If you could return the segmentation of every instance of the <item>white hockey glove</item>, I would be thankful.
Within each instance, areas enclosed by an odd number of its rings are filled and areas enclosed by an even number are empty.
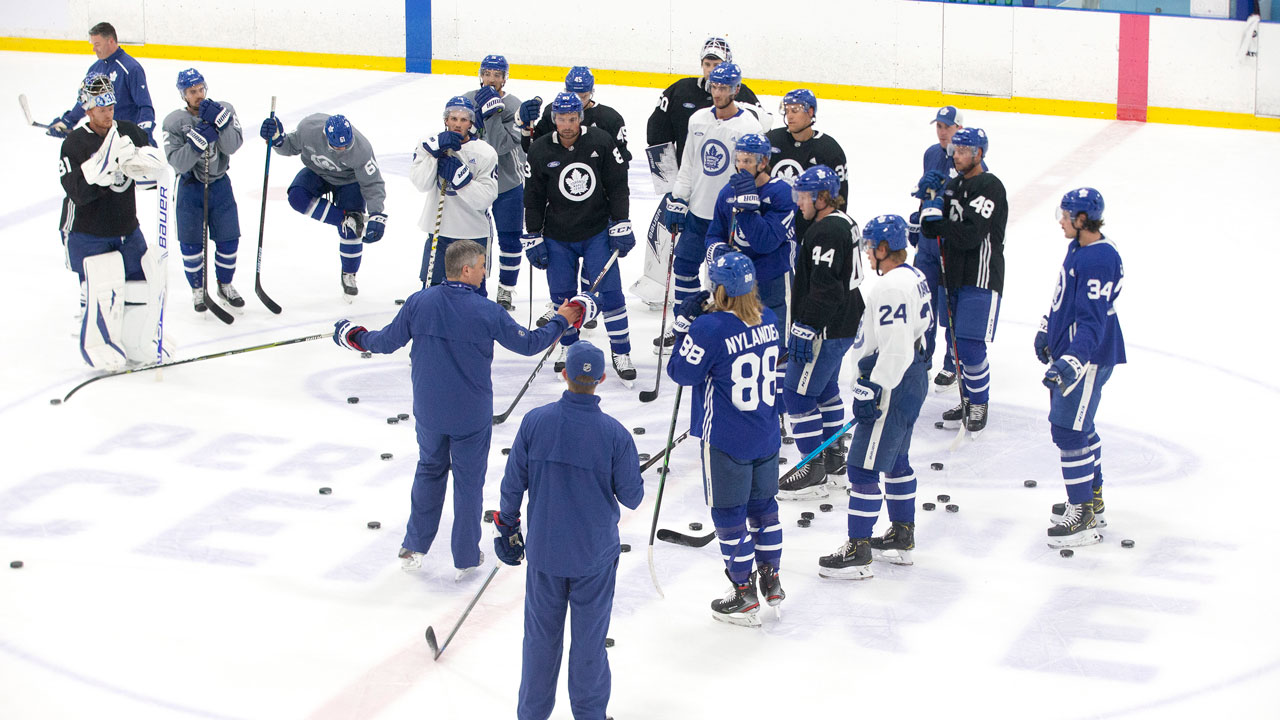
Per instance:
[[[165,165],[165,159],[161,151],[157,148],[148,146],[136,148],[132,156],[121,161],[121,169],[125,175],[139,182],[152,182],[157,181]]]
[[[580,328],[584,324],[594,320],[599,314],[597,297],[590,293],[579,293],[568,300],[567,303],[572,306],[579,306],[582,310],[582,314],[578,321],[573,323],[573,327]]]
[[[105,187],[109,187],[116,183],[117,175],[121,173],[119,165],[120,161],[120,155],[126,143],[132,148],[132,141],[119,135],[114,123],[104,139],[99,149],[85,161],[81,165],[81,171],[88,183]]]

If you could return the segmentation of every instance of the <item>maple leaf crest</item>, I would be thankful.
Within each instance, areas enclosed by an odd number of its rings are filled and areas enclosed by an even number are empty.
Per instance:
[[[590,179],[588,175],[580,169],[575,169],[567,176],[566,181],[567,190],[574,196],[585,194],[589,189]]]

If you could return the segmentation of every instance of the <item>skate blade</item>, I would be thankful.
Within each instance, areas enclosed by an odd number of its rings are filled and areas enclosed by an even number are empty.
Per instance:
[[[343,293],[342,297],[347,304],[353,304],[357,296],[347,294]]]
[[[761,627],[761,622],[757,612],[754,610],[748,613],[742,613],[724,614],[713,611],[713,618],[723,623],[743,627],[757,628]]]
[[[941,429],[948,430],[956,430],[960,429],[962,420],[944,420],[941,421]]]
[[[1050,548],[1071,548],[1091,545],[1100,543],[1102,539],[1096,528],[1081,531],[1071,536],[1061,537],[1049,537],[1047,543]]]
[[[891,563],[896,565],[907,566],[913,565],[913,561],[911,555],[911,551],[891,549],[887,550],[879,550],[872,548],[873,560]]]
[[[823,484],[795,491],[783,490],[779,490],[776,496],[778,500],[791,501],[798,501],[816,499],[824,499],[830,496],[825,481]]]
[[[635,385],[635,381],[622,378],[618,377],[617,379],[628,389],[633,389]]]
[[[868,564],[867,566],[853,566],[845,568],[831,568],[819,566],[818,573],[820,577],[831,579],[856,580],[870,579],[875,577],[871,568]]]
[[[957,382],[953,382],[947,385],[941,385],[933,384],[933,392],[940,394],[955,390],[958,384]]]

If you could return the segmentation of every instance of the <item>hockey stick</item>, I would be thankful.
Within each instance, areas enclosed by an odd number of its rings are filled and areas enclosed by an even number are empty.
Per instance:
[[[438,188],[439,199],[434,226],[434,230],[431,237],[431,244],[430,255],[428,259],[426,278],[424,281],[424,289],[431,286],[432,282],[437,249],[437,245],[442,221],[446,191],[446,181],[441,177]]]
[[[556,347],[560,338],[564,333],[560,333],[547,349],[538,363],[533,372],[518,393],[508,408],[502,414],[493,416],[492,425],[500,424],[508,418],[539,373],[541,369]],[[603,279],[618,258],[618,251],[614,250],[607,262],[586,293],[592,293]]]
[[[152,370],[159,370],[189,363],[234,355],[325,338],[332,338],[333,332],[319,334],[280,341],[275,341],[254,346],[224,351],[197,357],[164,363],[136,367],[103,374],[89,379],[73,387],[62,399],[62,403],[66,402],[78,391],[85,386],[103,379],[140,372]]]
[[[689,436],[689,431],[685,430],[668,448],[664,448],[663,450],[640,465],[639,471],[642,473],[660,461],[673,449]]]
[[[946,301],[945,303],[949,326],[948,330],[951,338],[949,345],[957,372],[958,389],[961,400],[962,413],[959,430],[956,437],[949,446],[949,451],[956,450],[966,433],[969,416],[969,404],[966,397],[967,393],[965,388],[963,368],[960,362],[958,352],[958,335],[950,305],[950,291],[947,285],[947,277],[945,257],[940,237],[939,244],[939,258],[942,283]]]
[[[648,566],[653,584],[660,597],[665,598],[664,594],[657,577],[653,554],[659,514],[666,480],[669,470],[670,451],[674,446],[675,427],[678,421],[683,385],[677,385],[677,388],[667,441],[667,449],[663,456],[663,465],[656,495],[653,518],[647,552],[648,556]]]
[[[430,625],[426,630],[425,637],[427,642],[434,655],[433,659],[437,662],[466,619],[501,567],[501,563],[495,563],[494,567],[457,622],[443,644],[438,647],[434,630]]]
[[[657,539],[663,541],[683,546],[700,548],[705,546],[711,542],[716,536],[714,531],[704,536],[698,536],[688,535],[663,528],[657,531]]]
[[[207,309],[212,312],[214,316],[226,324],[230,324],[234,322],[233,316],[216,302],[210,294],[208,281],[209,269],[208,257],[209,227],[209,177],[210,151],[206,150],[204,154],[203,209],[202,242],[202,268],[201,272],[204,298]]]
[[[18,99],[25,117],[27,124],[31,126],[47,130],[52,125],[40,123],[34,120],[30,110],[27,98],[24,94],[20,94]]]
[[[261,271],[264,239],[265,217],[267,202],[269,171],[272,148],[271,144],[267,141],[260,217],[259,234],[255,274],[255,293],[267,309],[274,314],[282,313],[282,308],[264,292],[261,281]],[[271,102],[270,118],[275,119],[277,97],[272,95]]]
[[[825,450],[829,446],[843,436],[857,421],[856,419],[846,423],[838,430],[802,459],[793,469],[789,471],[779,479],[779,485],[791,479],[797,472]]]
[[[677,237],[673,235],[668,260],[668,266],[664,296],[661,328],[659,338],[659,350],[654,390],[650,391],[641,391],[638,398],[642,402],[651,402],[657,398],[663,371],[663,354],[665,350],[665,338],[667,322],[676,243]]]

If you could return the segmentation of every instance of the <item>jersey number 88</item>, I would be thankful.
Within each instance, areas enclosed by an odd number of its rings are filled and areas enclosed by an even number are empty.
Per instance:
[[[779,353],[778,346],[772,346],[759,353],[744,354],[736,358],[732,365],[732,402],[737,409],[746,412],[756,411],[762,401],[769,406],[775,405],[776,389],[776,369]]]

